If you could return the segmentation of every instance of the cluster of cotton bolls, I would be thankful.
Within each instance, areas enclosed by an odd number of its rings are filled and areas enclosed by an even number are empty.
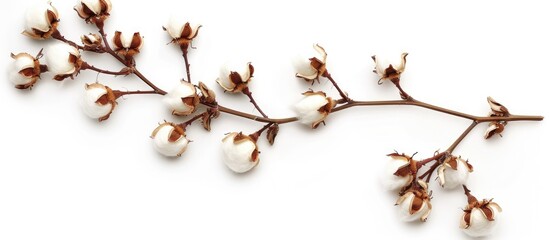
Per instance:
[[[145,40],[139,32],[114,32],[112,39],[107,40],[103,27],[110,14],[112,7],[110,0],[80,0],[74,8],[79,16],[87,23],[97,25],[100,34],[89,33],[81,36],[81,45],[67,40],[58,32],[59,12],[50,2],[37,4],[26,12],[24,35],[37,39],[55,38],[62,41],[48,47],[44,53],[46,65],[41,63],[42,51],[34,56],[28,53],[12,54],[13,62],[8,72],[8,79],[19,89],[31,89],[37,82],[43,73],[50,72],[55,80],[73,79],[83,70],[92,70],[102,74],[125,75],[136,73],[134,57],[139,54]],[[489,235],[496,225],[501,208],[491,200],[477,200],[464,185],[473,169],[469,162],[447,151],[430,158],[418,161],[406,154],[390,153],[384,177],[384,184],[387,189],[400,192],[396,204],[399,213],[404,221],[426,221],[431,211],[431,193],[428,182],[435,171],[440,186],[445,189],[452,189],[463,186],[468,202],[464,209],[460,226],[466,234],[476,237]],[[191,83],[188,65],[186,61],[188,78],[177,82],[171,91],[165,92],[140,76],[143,81],[152,87],[153,91],[126,91],[114,90],[98,82],[86,85],[82,102],[83,112],[91,118],[103,121],[109,118],[118,104],[116,100],[124,95],[149,93],[163,95],[163,100],[173,115],[191,118],[184,123],[162,122],[152,131],[151,138],[155,150],[167,157],[182,157],[190,142],[185,132],[192,122],[200,120],[204,128],[209,131],[212,119],[216,118],[224,111],[230,111],[218,105],[215,91],[201,82],[197,85]],[[253,120],[262,119],[266,124],[259,130],[250,134],[234,131],[226,134],[222,140],[220,149],[225,154],[224,163],[229,169],[237,173],[245,173],[255,168],[260,161],[258,139],[265,131],[267,140],[272,145],[276,137],[282,120],[276,121],[267,117],[253,97],[250,88],[254,78],[254,66],[250,62],[224,67],[216,81],[220,91],[233,94],[245,94],[262,116],[244,115]],[[321,126],[332,112],[337,111],[338,104],[349,104],[353,101],[337,85],[328,71],[327,63],[328,55],[323,47],[315,43],[316,56],[302,60],[298,67],[296,77],[312,84],[328,78],[339,92],[341,99],[336,99],[321,91],[310,90],[302,93],[303,97],[294,107],[297,117],[293,119],[313,129]],[[407,52],[386,56],[374,55],[375,72],[379,77],[379,85],[388,80],[397,87],[403,100],[411,100],[410,96],[401,89],[400,80],[406,66]],[[201,25],[189,23],[173,16],[163,28],[169,36],[172,43],[182,49],[185,59],[193,40],[198,36]],[[116,72],[99,69],[84,61],[81,53],[86,51],[110,54],[124,64],[125,68]],[[493,99],[487,98],[491,108],[490,117],[510,117],[508,109]],[[492,121],[485,134],[485,138],[502,134],[506,121]],[[418,177],[419,169],[430,163],[434,163],[426,173]],[[195,114],[205,108],[203,112]]]
[[[469,190],[465,186],[470,173],[474,170],[470,163],[458,156],[454,156],[448,153],[444,153],[438,154],[431,158],[419,161],[405,154],[392,153],[388,155],[389,157],[386,168],[382,177],[382,183],[387,190],[394,191],[398,191],[399,197],[395,205],[399,208],[398,213],[403,221],[426,221],[432,209],[431,202],[431,193],[428,186],[429,175],[435,172],[435,167],[439,184],[444,190],[454,189],[462,185],[468,199],[468,203],[463,210],[463,214],[461,219],[460,228],[467,234],[474,237],[486,236],[492,233],[498,221],[496,217],[502,211],[498,204],[489,200],[478,201],[471,195]],[[433,167],[424,174],[418,177],[419,170],[428,163],[434,161]],[[423,179],[427,176],[427,180]]]

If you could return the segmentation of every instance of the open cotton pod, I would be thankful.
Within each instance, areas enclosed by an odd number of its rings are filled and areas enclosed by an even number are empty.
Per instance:
[[[186,116],[194,112],[196,108],[200,101],[200,99],[197,94],[195,86],[189,83],[184,81],[180,81],[170,92],[168,92],[164,98],[164,102],[169,105],[173,115]]]
[[[471,195],[469,190],[464,186],[465,193],[468,198],[468,205],[464,208],[463,213],[461,220],[460,227],[463,231],[463,232],[472,237],[482,237],[490,235],[495,229],[497,226],[498,221],[499,223],[498,216],[502,210],[500,206],[491,199],[486,199],[479,201],[472,195]]]
[[[243,173],[249,171],[255,167],[259,162],[259,152],[256,143],[257,140],[251,137],[240,132],[241,133],[232,132],[227,135],[222,141],[222,148],[224,155],[224,164],[228,167],[233,171],[237,173]]]
[[[185,151],[190,141],[186,137],[185,130],[182,126],[172,123],[166,122],[161,124],[152,132],[151,137],[153,141],[154,148],[161,154],[168,157],[180,157]]]
[[[308,125],[314,129],[318,127],[320,123],[322,123],[330,113],[336,104],[334,100],[321,91],[315,92],[310,91],[303,93],[304,97],[295,105],[295,109],[298,115],[299,121],[303,124]]]
[[[192,24],[186,21],[180,16],[172,15],[167,24],[164,25],[163,28],[169,34],[172,39],[172,42],[181,46],[182,49],[187,49],[191,44],[193,39],[197,37],[201,25],[197,24]]]
[[[107,120],[117,104],[116,101],[116,97],[113,91],[108,87],[99,83],[95,83],[91,84],[86,84],[84,96],[82,100],[82,105],[84,113],[91,118],[97,119],[101,121]]]
[[[425,222],[431,211],[432,207],[430,201],[430,196],[428,192],[428,188],[427,184],[419,179],[413,186],[404,193],[397,201],[395,205],[399,208],[399,213],[401,217],[401,220],[408,222],[420,220],[423,222]]]
[[[34,5],[27,9],[25,16],[25,30],[21,33],[27,36],[36,39],[47,39],[51,37],[57,30],[57,26],[59,22],[59,15],[56,8],[52,5],[50,1],[39,1],[41,2]]]
[[[102,37],[97,34],[95,34],[89,33],[91,34],[86,34],[81,36],[81,40],[85,47],[92,49],[98,48],[102,47]]]
[[[393,81],[394,79],[398,79],[405,69],[406,65],[406,58],[409,53],[382,53],[371,56],[375,63],[375,68],[374,72],[380,77],[380,84],[384,80],[389,80]]]
[[[469,174],[473,169],[472,165],[465,160],[460,157],[450,156],[444,160],[444,161],[438,169],[437,173],[439,182],[442,187],[446,189],[452,189],[462,185],[466,184]]]
[[[54,79],[60,81],[66,78],[73,78],[79,73],[83,63],[79,50],[72,46],[64,43],[56,43],[46,49],[45,57],[47,64],[49,72],[55,74]]]
[[[229,63],[222,67],[221,69],[219,78],[216,81],[226,92],[237,93],[241,92],[248,87],[248,83],[252,80],[254,72],[254,66],[249,62],[246,64],[240,64],[238,65],[234,63]]]
[[[327,54],[323,47],[317,44],[313,45],[313,47],[316,52],[314,56],[312,54],[306,58],[300,59],[295,65],[297,73],[296,72],[296,77],[300,78],[312,83],[316,80],[318,81],[319,77],[324,76],[327,72],[326,66]]]
[[[99,24],[99,27],[101,27],[105,19],[108,18],[112,9],[112,5],[110,0],[79,0],[74,9],[82,19],[89,23]]]
[[[34,57],[27,53],[20,53],[18,54],[11,54],[11,56],[14,60],[8,70],[8,79],[14,84],[16,88],[21,89],[26,89],[32,87],[40,77],[41,71],[41,67],[39,61]]]
[[[389,158],[387,163],[381,180],[383,185],[386,189],[391,191],[395,190],[399,190],[411,184],[414,179],[414,170],[418,171],[417,170],[416,163],[411,157],[404,154],[392,153],[387,155]]]
[[[139,32],[132,33],[116,31],[112,39],[113,45],[113,50],[119,55],[126,57],[132,57],[138,54],[143,44],[143,39]]]

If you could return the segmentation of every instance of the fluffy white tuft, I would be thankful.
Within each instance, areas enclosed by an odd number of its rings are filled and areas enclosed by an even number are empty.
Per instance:
[[[406,186],[409,182],[409,177],[402,177],[394,175],[395,172],[401,167],[408,163],[407,161],[399,158],[394,158],[390,157],[389,160],[386,165],[384,174],[382,176],[381,182],[385,189],[387,189],[391,191],[396,190],[398,190]]]
[[[25,15],[25,30],[31,33],[33,32],[33,28],[39,30],[43,32],[48,32],[51,27],[49,20],[47,16],[47,12],[48,10],[52,11],[57,14],[57,10],[47,2],[42,1],[42,2],[34,5],[28,8]]]
[[[168,93],[163,100],[165,103],[169,105],[171,109],[177,112],[191,112],[194,108],[183,103],[182,98],[192,97],[196,95],[196,91],[195,87],[191,84],[184,81],[182,81]]]
[[[49,71],[57,75],[71,74],[75,72],[75,65],[69,62],[69,57],[72,53],[72,55],[80,56],[79,51],[75,48],[67,44],[63,43],[58,43],[49,47],[46,52],[45,57]]]
[[[30,55],[26,54],[18,54],[15,58],[13,62],[11,64],[8,69],[8,79],[15,85],[24,85],[30,83],[32,80],[32,78],[27,77],[19,73],[22,70],[29,68],[34,68],[34,62],[35,58]]]
[[[160,153],[165,156],[170,157],[176,157],[181,155],[185,151],[187,146],[189,142],[187,138],[182,135],[178,140],[174,142],[170,142],[169,139],[171,134],[174,129],[172,125],[164,124],[159,126],[157,130],[155,130],[155,135],[152,137],[153,139],[154,148]]]
[[[105,87],[87,87],[82,101],[82,105],[84,113],[91,118],[97,119],[101,118],[110,114],[113,107],[111,103],[104,105],[102,105],[95,102],[104,95],[108,93]]]
[[[318,111],[318,110],[329,102],[327,98],[319,94],[310,95],[306,96],[299,102],[295,105],[295,109],[298,115],[300,122],[307,125],[310,125],[317,122],[322,120],[325,116],[325,115]]]
[[[234,139],[239,133],[231,133],[223,139],[222,143],[222,147],[224,155],[225,155],[224,162],[231,170],[237,173],[243,173],[248,171],[255,167],[259,161],[259,159],[252,161],[252,153],[256,148],[256,144],[252,141],[248,139],[243,141],[236,144],[234,143]]]
[[[486,218],[480,209],[476,208],[472,209],[471,214],[470,225],[467,229],[462,229],[466,234],[472,237],[483,237],[489,235],[493,232],[497,225],[498,221],[497,217],[499,214],[499,210],[492,207],[491,208],[494,215],[494,220],[490,221]]]
[[[414,194],[409,194],[398,207],[399,208],[398,212],[402,221],[410,222],[418,220],[426,213],[429,211],[428,207],[425,201],[423,203],[419,211],[415,212],[414,214],[410,214],[410,210],[412,203],[413,200],[415,196]]]

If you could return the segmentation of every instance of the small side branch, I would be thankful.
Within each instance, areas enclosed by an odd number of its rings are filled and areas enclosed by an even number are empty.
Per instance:
[[[352,101],[347,95],[339,86],[337,83],[329,73],[326,73],[326,77],[332,84],[337,90],[342,98],[345,102],[350,102]]]
[[[248,97],[250,101],[254,106],[260,113],[264,118],[268,118],[268,116],[264,113],[255,100],[252,95],[252,92],[248,89],[250,88],[246,88],[241,92]]]
[[[187,78],[187,82],[191,83],[191,79],[190,66],[188,58],[188,48],[186,48],[182,47],[181,50],[182,50],[182,54],[184,59],[185,66]]]
[[[461,134],[447,150],[446,152],[451,153],[455,150],[455,149],[470,132],[477,126],[479,122],[475,121],[473,121],[469,127]]]

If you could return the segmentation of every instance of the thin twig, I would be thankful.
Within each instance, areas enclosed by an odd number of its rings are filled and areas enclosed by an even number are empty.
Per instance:
[[[252,95],[252,92],[248,89],[250,88],[247,88],[243,89],[242,93],[248,97],[250,101],[254,106],[260,113],[264,118],[268,118],[268,116],[264,113],[255,100]]]
[[[265,125],[260,129],[254,133],[249,135],[250,137],[256,141],[258,140],[262,133],[274,124],[274,123],[270,122],[272,123],[269,123]]]
[[[182,50],[182,54],[184,59],[185,66],[187,78],[187,82],[191,83],[191,79],[190,66],[188,59],[188,49],[182,47],[181,50]]]
[[[159,93],[153,90],[151,91],[142,91],[139,90],[135,91],[115,91],[115,95],[118,97],[128,95],[135,95],[152,94],[159,94]]]
[[[184,128],[185,128],[190,125],[195,121],[202,118],[206,113],[207,115],[207,111],[205,112],[204,112],[200,114],[195,115],[195,116],[188,120],[180,124],[177,124],[180,126]]]
[[[98,68],[85,62],[84,62],[81,67],[81,70],[88,70],[97,71],[95,72],[106,74],[118,76],[119,75],[128,75],[132,72],[127,68],[125,68],[117,72],[113,71],[106,70]]]
[[[469,127],[457,138],[454,142],[445,152],[452,153],[455,149],[468,134],[477,126],[479,122],[475,121],[473,121]]]
[[[332,84],[337,90],[342,98],[347,102],[348,102],[352,101],[343,90],[339,87],[337,83],[333,78],[331,75],[332,74],[327,73],[326,76],[326,77]]]
[[[74,42],[67,39],[57,30],[56,30],[52,33],[51,37],[57,40],[61,41],[74,47],[80,50],[84,50],[85,49],[84,47],[79,45]]]

